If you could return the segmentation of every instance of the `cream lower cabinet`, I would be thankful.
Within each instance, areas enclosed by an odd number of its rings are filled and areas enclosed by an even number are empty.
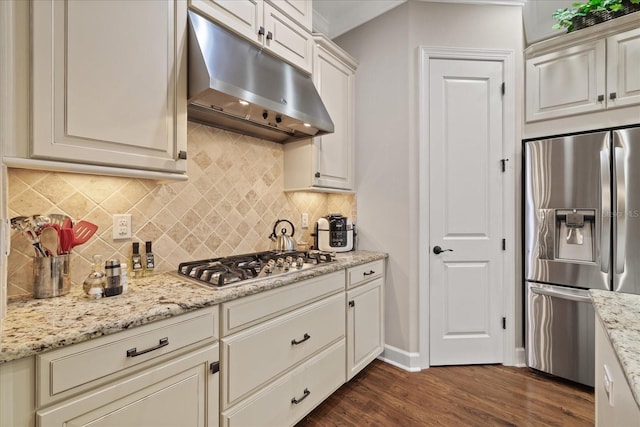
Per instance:
[[[354,189],[354,94],[355,75],[357,61],[325,37],[321,35],[314,35],[315,44],[314,48],[313,79],[322,100],[334,124],[335,129],[334,133],[286,144],[284,148],[284,184],[286,190],[297,190],[310,188],[348,190]]]
[[[218,350],[218,344],[213,344],[123,379],[114,384],[70,400],[54,407],[36,412],[38,425],[42,427],[79,426],[168,426],[216,426],[218,419],[218,373],[210,373],[210,364],[214,363]]]
[[[347,379],[348,381],[384,351],[384,260],[374,262],[351,268],[347,272],[347,349]]]
[[[345,382],[345,321],[344,312],[345,298],[344,287],[345,275],[344,270],[291,285],[236,300],[222,306],[221,373],[221,422],[223,426],[280,426],[293,425]],[[236,332],[224,335],[226,321]],[[239,325],[248,325],[244,329]]]
[[[186,2],[165,0],[120,2],[100,1],[39,0],[31,2],[32,55],[31,104],[31,141],[29,157],[66,164],[68,170],[74,170],[74,164],[103,166],[148,171],[182,174],[186,171]]]
[[[41,427],[80,426],[191,426],[210,427],[217,426],[219,421],[219,360],[217,307],[200,310],[126,331],[55,350],[36,356],[36,425]]]
[[[621,366],[601,321],[597,318],[595,335],[596,356],[595,388],[596,410],[596,426],[609,427],[623,427],[640,425],[640,409],[632,393]]]

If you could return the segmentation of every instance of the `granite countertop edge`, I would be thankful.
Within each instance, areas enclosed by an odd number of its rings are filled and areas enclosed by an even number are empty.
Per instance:
[[[609,339],[616,354],[636,402],[640,408],[640,295],[593,289],[589,291],[596,314],[603,324]]]
[[[8,304],[7,315],[3,321],[0,339],[0,364],[118,332],[206,307],[217,305],[224,302],[266,291],[366,263],[387,258],[387,253],[364,251],[356,251],[336,254],[336,262],[292,273],[221,290],[208,288],[170,273],[163,273],[130,281],[128,291],[122,295],[94,300],[87,299],[81,285],[74,284],[69,294],[55,298],[27,300]]]

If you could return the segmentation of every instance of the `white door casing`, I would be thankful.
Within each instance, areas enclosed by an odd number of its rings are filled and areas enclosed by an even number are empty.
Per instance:
[[[501,160],[512,156],[513,148],[507,148],[515,139],[513,111],[505,113],[504,105],[513,106],[514,95],[503,96],[501,90],[502,82],[513,82],[513,52],[466,49],[431,49],[424,47],[420,49],[420,108],[418,117],[420,133],[420,268],[420,347],[422,366],[449,364],[498,363],[512,364],[515,352],[513,323],[514,317],[514,264],[512,244],[503,252],[502,238],[514,238],[513,184],[506,180],[511,177],[509,162],[503,174]],[[454,250],[437,255],[431,250],[435,246]],[[503,330],[502,316],[507,317],[507,331]]]

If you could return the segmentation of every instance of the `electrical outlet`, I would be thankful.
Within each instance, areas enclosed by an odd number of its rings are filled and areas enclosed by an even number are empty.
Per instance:
[[[308,213],[302,213],[301,224],[302,222],[302,228],[305,229],[309,227],[309,218]]]
[[[132,235],[132,225],[131,214],[114,214],[113,217],[113,240],[126,239],[130,239]]]

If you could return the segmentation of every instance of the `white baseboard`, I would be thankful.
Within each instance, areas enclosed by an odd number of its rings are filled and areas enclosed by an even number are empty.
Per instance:
[[[378,359],[407,371],[412,372],[417,372],[428,367],[420,366],[420,355],[416,352],[413,353],[405,351],[389,345],[385,345],[385,349]],[[526,355],[524,347],[515,349],[513,364],[512,366],[521,367],[526,367]]]
[[[526,367],[526,355],[524,347],[520,347],[515,350],[515,355],[514,366],[521,367]]]
[[[412,372],[417,372],[421,370],[419,353],[415,352],[408,352],[389,345],[385,345],[385,349],[378,359],[407,371]]]

